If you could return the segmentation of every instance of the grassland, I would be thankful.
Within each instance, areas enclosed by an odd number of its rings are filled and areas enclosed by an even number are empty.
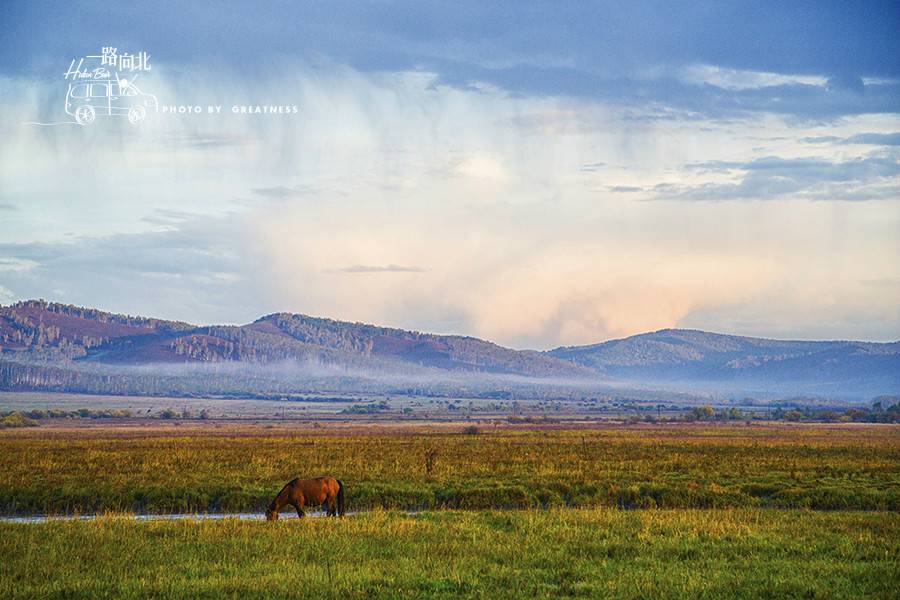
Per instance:
[[[261,510],[284,483],[296,476],[334,475],[346,482],[351,510],[375,509],[606,507],[643,508],[710,508],[765,507],[843,510],[900,510],[900,427],[889,425],[742,425],[695,425],[622,427],[576,430],[482,429],[478,435],[463,435],[461,425],[441,428],[380,428],[376,426],[337,428],[187,427],[57,430],[43,428],[0,431],[0,513],[11,514],[120,511],[149,512],[238,511]]]
[[[290,477],[331,474],[345,481],[354,514],[344,519],[138,521],[117,516],[36,523],[0,523],[0,598],[207,597],[427,598],[434,597],[798,598],[895,597],[900,567],[900,428],[892,425],[605,425],[573,429],[571,424],[528,429],[509,425],[472,430],[462,424],[422,425],[237,426],[205,424],[54,426],[0,431],[0,511],[10,514],[116,511],[165,512],[260,510]],[[381,509],[429,509],[412,514]]]
[[[0,524],[0,597],[72,597],[247,598],[302,597],[331,598],[529,597],[704,598],[895,598],[900,574],[900,514],[759,510],[674,510],[560,509],[547,511],[444,511],[411,515],[376,511],[339,520],[221,521],[138,522],[116,518],[31,524]]]

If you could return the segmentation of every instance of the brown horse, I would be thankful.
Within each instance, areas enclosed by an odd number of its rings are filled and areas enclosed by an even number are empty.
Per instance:
[[[330,477],[321,477],[307,480],[295,479],[286,484],[274,499],[265,513],[267,520],[277,520],[279,511],[286,505],[291,505],[296,509],[299,517],[304,517],[304,508],[321,505],[327,509],[327,516],[341,516],[345,515],[344,487],[341,481]]]

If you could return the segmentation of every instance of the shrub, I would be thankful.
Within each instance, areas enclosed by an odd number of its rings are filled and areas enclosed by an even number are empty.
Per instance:
[[[5,428],[33,427],[37,425],[36,421],[26,416],[20,412],[13,412],[0,419],[0,427]]]

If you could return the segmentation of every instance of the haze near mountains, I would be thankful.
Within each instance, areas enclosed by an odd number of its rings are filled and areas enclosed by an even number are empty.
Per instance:
[[[734,336],[690,330],[667,329],[587,346],[564,347],[547,352],[509,349],[474,337],[432,334],[288,313],[272,313],[244,326],[200,326],[179,322],[117,314],[32,299],[0,308],[0,359],[5,364],[0,389],[18,389],[30,386],[22,379],[37,382],[31,387],[67,390],[72,386],[63,375],[42,386],[34,369],[87,372],[93,367],[126,369],[158,365],[272,365],[291,362],[370,371],[389,378],[391,373],[481,378],[505,376],[551,380],[578,386],[631,386],[681,390],[861,397],[900,392],[900,342],[882,343],[847,341],[784,341]],[[21,375],[27,365],[29,376]]]

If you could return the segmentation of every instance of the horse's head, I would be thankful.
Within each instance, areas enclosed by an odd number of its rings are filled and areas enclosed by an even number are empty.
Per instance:
[[[266,520],[269,521],[273,521],[278,519],[278,512],[272,509],[268,509],[265,513]]]

